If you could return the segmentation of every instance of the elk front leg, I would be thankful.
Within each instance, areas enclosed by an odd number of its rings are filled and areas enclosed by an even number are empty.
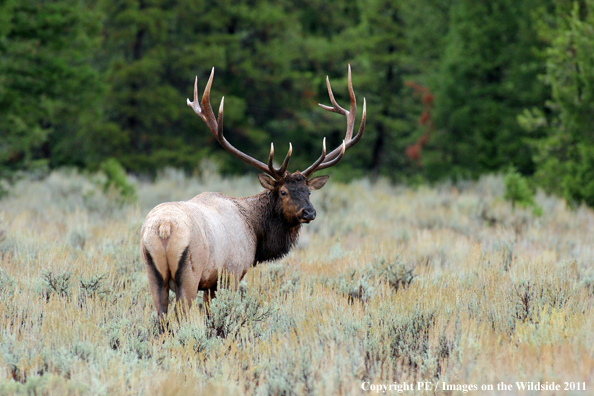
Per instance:
[[[217,286],[215,283],[215,285],[208,289],[204,290],[203,299],[203,304],[205,311],[209,316],[211,312],[210,309],[211,300],[216,297]]]

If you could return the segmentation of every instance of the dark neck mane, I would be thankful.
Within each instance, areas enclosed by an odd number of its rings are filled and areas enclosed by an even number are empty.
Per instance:
[[[246,220],[254,232],[256,240],[256,253],[254,263],[262,262],[281,258],[289,252],[293,246],[297,243],[301,226],[299,222],[292,224],[286,221],[282,215],[281,207],[273,192],[269,190],[266,190],[261,193],[245,199],[246,206]]]

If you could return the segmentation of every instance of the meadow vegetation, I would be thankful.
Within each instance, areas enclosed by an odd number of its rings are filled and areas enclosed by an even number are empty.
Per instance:
[[[89,177],[61,169],[43,180],[21,180],[0,206],[0,394],[99,395],[177,395],[181,394],[248,395],[361,394],[361,382],[384,383],[425,380],[464,384],[496,384],[501,381],[586,382],[588,391],[563,392],[567,395],[587,395],[594,386],[594,268],[594,211],[585,207],[569,208],[563,200],[537,193],[535,200],[542,213],[506,201],[504,179],[499,176],[483,176],[476,182],[443,183],[432,188],[395,186],[381,180],[373,184],[365,179],[345,184],[330,181],[325,188],[311,195],[319,216],[303,229],[299,245],[283,260],[259,265],[249,272],[238,291],[221,290],[208,318],[197,303],[180,323],[170,314],[170,331],[160,336],[144,266],[139,254],[139,230],[147,212],[161,201],[188,199],[203,191],[218,191],[237,197],[260,192],[256,177],[222,178],[206,168],[193,178],[181,172],[167,169],[152,182],[136,180],[136,199],[122,199],[102,176]],[[439,390],[435,394],[463,394]],[[509,394],[532,394],[515,390]]]

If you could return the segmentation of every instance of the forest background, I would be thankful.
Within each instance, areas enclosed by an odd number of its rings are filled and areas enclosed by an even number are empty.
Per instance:
[[[165,167],[183,168],[188,174],[198,173],[206,160],[224,174],[252,171],[224,151],[184,101],[191,96],[195,75],[202,90],[212,66],[216,67],[212,98],[214,109],[225,95],[225,134],[237,148],[257,158],[266,159],[271,140],[281,152],[291,141],[295,150],[290,170],[303,169],[318,157],[325,136],[329,147],[338,146],[344,135],[344,120],[319,108],[316,103],[328,103],[325,80],[328,74],[338,101],[347,106],[346,65],[351,64],[360,113],[363,96],[368,102],[368,123],[364,139],[350,151],[348,160],[330,174],[342,180],[366,176],[387,178],[395,182],[420,183],[442,180],[476,178],[482,174],[516,169],[534,185],[564,197],[571,203],[594,205],[594,97],[594,0],[335,0],[221,0],[217,1],[159,0],[0,0],[0,187],[9,192],[12,180],[24,175],[43,176],[57,167],[75,167],[93,172],[114,163],[133,174],[151,177]]]

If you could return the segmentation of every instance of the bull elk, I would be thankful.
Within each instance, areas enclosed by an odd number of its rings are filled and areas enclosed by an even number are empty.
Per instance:
[[[315,172],[337,164],[347,150],[358,142],[364,132],[366,117],[366,104],[364,99],[361,126],[353,138],[353,130],[356,113],[356,101],[351,79],[350,64],[348,70],[348,88],[350,99],[350,107],[348,111],[337,104],[334,98],[328,76],[326,80],[331,106],[320,105],[323,109],[346,116],[347,123],[346,134],[341,145],[327,154],[324,138],[321,156],[303,172],[290,173],[286,171],[292,152],[291,144],[280,168],[273,167],[274,147],[272,143],[267,165],[234,148],[223,135],[223,118],[224,96],[220,103],[218,118],[214,115],[210,102],[210,92],[214,74],[213,68],[201,101],[198,102],[197,77],[194,86],[194,100],[186,102],[205,123],[221,146],[235,157],[263,172],[258,177],[264,191],[256,195],[243,198],[233,198],[217,192],[205,192],[187,201],[162,203],[149,212],[143,224],[141,231],[141,253],[145,261],[154,305],[160,318],[168,312],[169,289],[175,292],[177,301],[184,300],[189,308],[199,289],[204,291],[204,302],[207,307],[216,290],[218,277],[223,270],[239,282],[250,268],[258,263],[280,258],[287,254],[297,242],[301,225],[313,221],[317,214],[309,199],[310,191],[322,188],[330,176],[311,177]]]

